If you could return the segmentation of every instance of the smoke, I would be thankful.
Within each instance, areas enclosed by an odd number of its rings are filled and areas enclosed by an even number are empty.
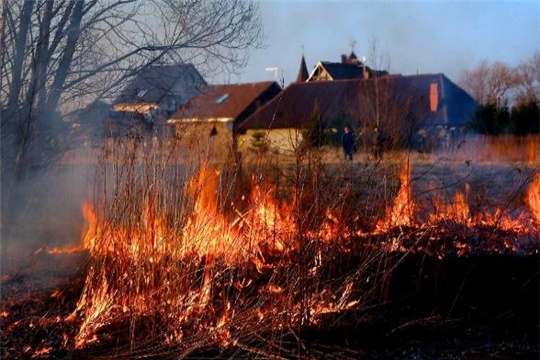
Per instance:
[[[97,110],[82,112],[71,118],[67,118],[57,113],[40,114],[35,117],[22,118],[24,122],[35,127],[27,138],[18,133],[15,119],[10,124],[14,126],[4,128],[2,136],[2,175],[1,232],[2,262],[37,250],[42,247],[57,247],[79,243],[82,224],[81,204],[89,194],[96,171],[90,143],[94,140],[98,134],[103,135],[103,123],[99,121],[101,108]]]
[[[31,171],[22,179],[12,184],[9,208],[5,207],[2,216],[3,235],[2,241],[6,256],[4,260],[33,252],[43,247],[51,248],[79,244],[83,222],[81,210],[81,204],[87,197],[92,186],[92,180],[95,174],[95,168],[81,159],[73,159],[68,163],[61,163],[43,170]]]

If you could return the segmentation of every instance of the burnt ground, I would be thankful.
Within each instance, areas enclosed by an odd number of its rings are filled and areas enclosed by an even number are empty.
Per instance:
[[[438,259],[430,259],[423,256],[408,256],[397,264],[389,285],[387,296],[361,312],[347,312],[326,314],[317,327],[299,329],[292,335],[285,335],[280,341],[280,350],[271,354],[284,359],[369,359],[386,360],[401,359],[420,360],[443,359],[463,359],[468,360],[495,359],[533,360],[539,358],[539,255],[520,257],[490,255],[469,257]],[[253,352],[233,348],[224,352],[212,353],[210,358],[272,358],[268,352],[254,356]],[[208,358],[209,352],[202,351],[189,358]]]
[[[453,257],[440,260],[417,256],[408,257],[396,268],[389,286],[388,302],[376,312],[374,325],[366,324],[366,329],[358,328],[357,336],[353,336],[360,349],[372,346],[371,352],[365,354],[365,358],[378,359],[400,358],[405,359],[537,359],[539,354],[539,321],[538,256],[517,257],[503,256],[479,256],[470,257]]]
[[[189,354],[186,358],[197,359],[255,358],[316,359],[469,359],[539,359],[539,253],[523,256],[515,256],[491,254],[441,258],[412,253],[404,257],[400,254],[394,257],[395,267],[383,297],[359,310],[324,314],[317,326],[292,329],[279,335],[279,345],[269,350],[257,352],[261,339],[250,345],[248,340],[241,346],[230,346],[220,350],[203,347]],[[58,255],[34,254],[31,267],[8,275],[3,269],[2,290],[2,310],[10,313],[2,315],[0,325],[2,337],[1,359],[64,359],[131,358],[173,359],[181,357],[175,349],[141,353],[131,356],[125,348],[119,353],[110,346],[75,351],[63,334],[76,332],[77,323],[50,321],[39,326],[41,319],[65,318],[74,310],[84,282],[84,270],[78,266],[86,262],[84,254]],[[52,271],[41,278],[34,278],[28,270],[44,266]],[[35,350],[48,347],[53,349],[48,353],[36,357]],[[67,277],[69,268],[81,270]],[[277,338],[275,332],[267,337]],[[50,282],[54,278],[63,280]]]

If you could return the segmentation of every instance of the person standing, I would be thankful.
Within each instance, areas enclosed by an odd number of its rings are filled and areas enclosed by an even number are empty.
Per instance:
[[[376,126],[373,129],[372,153],[376,161],[381,161],[383,156],[383,149],[385,140],[385,136],[381,130]]]
[[[348,126],[344,126],[344,132],[341,137],[341,143],[344,153],[344,160],[348,159],[352,161],[353,160],[352,153],[353,155],[354,143],[354,136],[351,130]]]

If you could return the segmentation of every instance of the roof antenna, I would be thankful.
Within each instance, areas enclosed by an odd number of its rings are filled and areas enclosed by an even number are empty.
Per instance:
[[[278,67],[267,67],[266,66],[265,71],[273,72],[274,74],[274,78],[277,78],[278,77],[278,73],[279,69]]]
[[[354,52],[356,43],[356,40],[351,40],[349,44],[351,48],[351,52]]]

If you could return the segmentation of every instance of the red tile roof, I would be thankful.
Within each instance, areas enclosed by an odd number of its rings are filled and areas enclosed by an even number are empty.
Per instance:
[[[169,122],[184,121],[199,121],[236,120],[247,108],[258,100],[265,92],[270,91],[276,94],[282,89],[275,81],[242,84],[210,85],[200,92],[200,94],[192,99],[183,107],[174,113],[169,120]]]

